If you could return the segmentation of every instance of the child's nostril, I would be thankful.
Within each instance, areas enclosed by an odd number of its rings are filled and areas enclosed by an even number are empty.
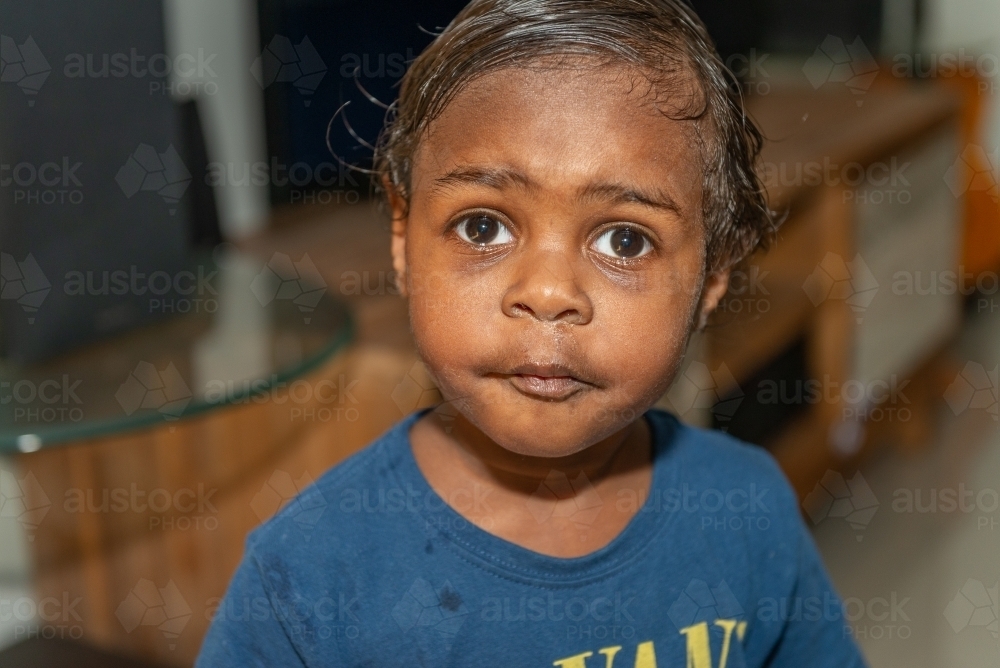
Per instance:
[[[571,309],[562,312],[557,316],[555,320],[565,322],[572,324],[581,324],[583,320],[582,314],[577,309]]]

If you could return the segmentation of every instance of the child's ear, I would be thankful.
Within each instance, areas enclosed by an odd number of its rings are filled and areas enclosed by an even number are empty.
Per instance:
[[[397,290],[401,296],[407,296],[406,281],[407,264],[406,259],[406,231],[408,220],[408,210],[404,199],[387,176],[383,176],[382,183],[390,205],[391,217],[391,252]]]
[[[727,291],[730,277],[730,269],[707,272],[702,291],[696,327],[698,331],[702,330],[707,324],[709,317],[716,308]]]

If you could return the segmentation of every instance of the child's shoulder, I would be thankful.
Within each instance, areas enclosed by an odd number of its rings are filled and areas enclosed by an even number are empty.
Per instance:
[[[698,427],[682,423],[671,413],[658,409],[651,409],[648,414],[658,437],[667,436],[668,442],[661,444],[657,451],[667,464],[677,469],[682,482],[692,488],[727,490],[732,489],[745,489],[752,484],[757,488],[769,490],[775,502],[785,510],[797,507],[797,497],[774,457],[763,447],[742,441],[723,431]]]
[[[284,487],[298,486],[298,494],[290,499],[281,499],[285,504],[275,515],[254,530],[248,539],[248,546],[283,545],[299,545],[305,548],[311,543],[322,542],[324,547],[331,548],[336,544],[344,545],[361,533],[355,523],[371,522],[373,514],[382,514],[378,504],[384,502],[386,496],[393,497],[395,491],[402,491],[403,484],[396,473],[408,443],[408,430],[415,416],[409,416],[393,426],[370,444],[328,470],[310,484],[303,485],[307,480],[300,479],[297,484],[291,477],[279,472],[286,481]],[[273,497],[279,496],[283,490],[273,490],[274,485],[266,484],[264,492]]]

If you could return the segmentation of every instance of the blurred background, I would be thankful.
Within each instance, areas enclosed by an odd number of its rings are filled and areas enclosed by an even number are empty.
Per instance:
[[[190,666],[249,533],[326,470],[413,410],[440,399],[414,352],[403,300],[395,293],[386,219],[373,200],[364,167],[405,67],[465,3],[317,0],[0,0],[0,664],[7,666]],[[713,324],[693,342],[679,378],[659,404],[690,422],[722,429],[772,452],[791,480],[845,605],[845,622],[873,666],[1000,667],[1000,432],[997,427],[1000,331],[1000,0],[695,0],[767,141],[760,167],[772,207],[788,214],[775,248],[739,266]],[[296,508],[296,520],[308,528],[325,508]]]

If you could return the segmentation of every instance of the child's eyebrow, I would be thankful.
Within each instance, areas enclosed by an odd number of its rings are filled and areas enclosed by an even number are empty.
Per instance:
[[[578,194],[581,199],[589,199],[603,201],[611,203],[637,203],[652,208],[668,211],[678,216],[682,216],[681,209],[674,199],[667,193],[661,190],[651,191],[645,191],[633,186],[617,183],[593,183],[583,187]]]
[[[499,190],[514,187],[524,190],[539,190],[539,184],[521,171],[510,167],[483,167],[463,166],[454,169],[435,180],[432,189],[437,190],[445,190],[452,185],[467,184],[480,185]],[[595,200],[610,203],[637,203],[648,207],[671,212],[678,216],[682,215],[680,207],[670,195],[662,190],[648,191],[634,186],[611,182],[598,182],[585,185],[578,190],[578,198],[582,200]]]
[[[537,189],[538,185],[521,171],[509,167],[493,168],[484,168],[469,166],[463,166],[452,170],[443,176],[435,179],[433,186],[435,190],[443,190],[453,185],[464,184],[472,184],[481,185],[500,190],[513,186],[526,190],[532,190]]]

